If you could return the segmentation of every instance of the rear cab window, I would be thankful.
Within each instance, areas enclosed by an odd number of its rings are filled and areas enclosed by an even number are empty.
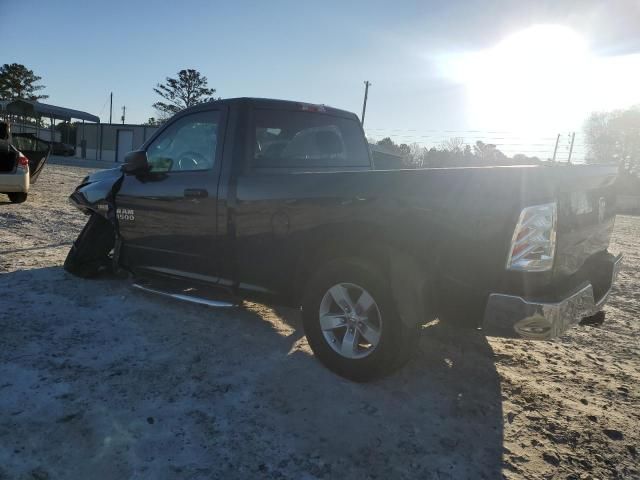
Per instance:
[[[359,122],[354,118],[348,118],[320,112],[264,109],[254,109],[253,114],[253,151],[251,157],[251,169],[260,172],[282,172],[323,171],[351,169],[355,170],[370,169],[370,161],[368,148]]]

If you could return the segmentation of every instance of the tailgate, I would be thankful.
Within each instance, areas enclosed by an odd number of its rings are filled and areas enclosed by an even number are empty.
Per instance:
[[[617,166],[571,166],[558,169],[557,173],[558,209],[556,256],[554,271],[556,278],[571,276],[580,270],[588,259],[596,254],[607,250],[614,224],[616,209],[616,196],[614,182],[617,175]]]

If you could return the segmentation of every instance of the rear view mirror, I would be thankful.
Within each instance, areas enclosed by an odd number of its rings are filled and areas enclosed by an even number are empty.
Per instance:
[[[122,171],[126,174],[136,174],[148,172],[150,168],[148,163],[147,156],[146,152],[142,150],[129,152],[125,157],[125,162],[122,166]]]

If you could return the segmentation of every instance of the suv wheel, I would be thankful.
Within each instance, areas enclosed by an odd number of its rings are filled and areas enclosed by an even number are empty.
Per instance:
[[[356,259],[333,260],[315,274],[308,284],[303,301],[303,319],[306,336],[314,353],[324,365],[337,374],[356,381],[367,381],[384,375],[403,364],[409,357],[417,341],[417,326],[407,326],[398,316],[391,294],[391,290],[384,276],[373,267]]]
[[[22,203],[26,201],[27,199],[27,193],[25,192],[12,192],[7,194],[9,198],[12,203]]]

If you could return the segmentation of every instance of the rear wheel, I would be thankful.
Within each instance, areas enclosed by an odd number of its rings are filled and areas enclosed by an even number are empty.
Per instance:
[[[10,192],[12,193],[8,193],[9,198],[12,203],[22,203],[26,201],[27,199],[27,193],[25,192]]]
[[[409,359],[417,340],[417,326],[407,326],[398,315],[391,294],[391,290],[384,276],[372,266],[356,259],[334,260],[316,273],[308,284],[303,301],[303,318],[306,337],[314,353],[326,367],[340,375],[356,381],[367,381],[384,375],[399,367]]]
[[[115,237],[113,228],[110,222],[98,214],[92,214],[85,226],[71,248],[64,263],[65,270],[74,275],[85,278],[94,277],[110,267],[111,260],[109,254],[113,248],[115,241]]]

